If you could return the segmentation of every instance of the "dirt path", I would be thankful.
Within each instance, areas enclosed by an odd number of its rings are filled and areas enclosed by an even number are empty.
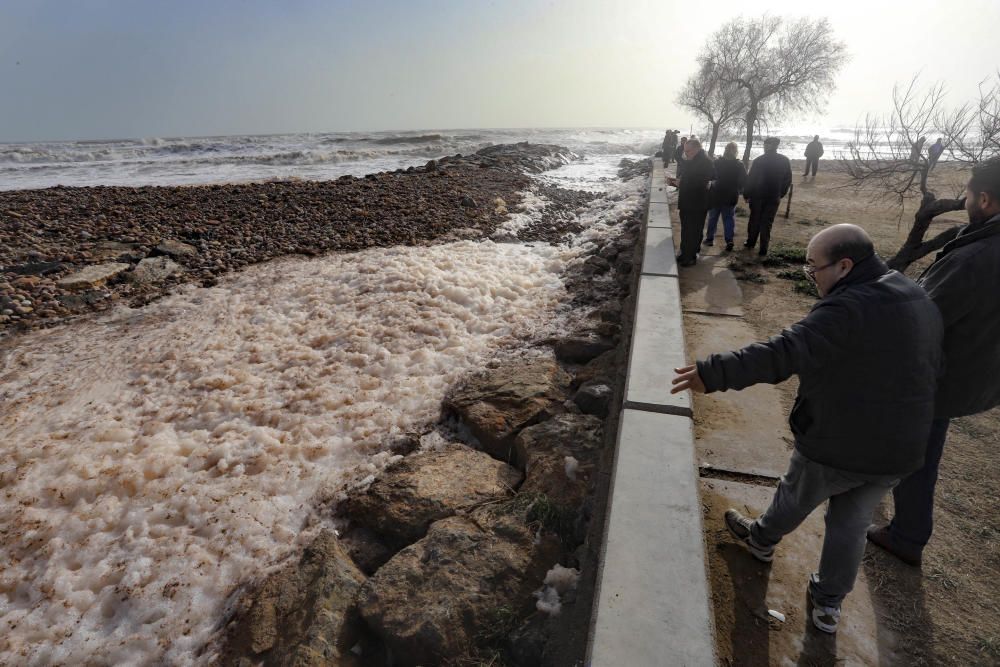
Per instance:
[[[781,385],[695,398],[698,455],[703,467],[703,502],[706,508],[706,543],[715,607],[719,655],[723,665],[814,665],[875,664],[898,665],[1000,665],[1000,532],[992,515],[1000,503],[1000,483],[995,474],[1000,456],[1000,409],[955,421],[949,434],[937,495],[936,530],[921,569],[910,568],[870,547],[855,590],[845,603],[841,632],[834,641],[806,628],[804,578],[816,567],[823,530],[821,509],[816,511],[801,529],[784,541],[772,568],[764,568],[740,551],[721,524],[721,513],[730,506],[759,513],[769,500],[768,479],[783,450],[786,462],[791,440],[785,420],[798,384],[794,379]],[[813,182],[798,184],[789,220],[779,215],[773,232],[772,259],[762,264],[755,254],[736,251],[729,258],[711,257],[681,274],[688,353],[695,357],[766,338],[805,315],[814,301],[797,273],[800,255],[811,236],[827,225],[848,221],[866,227],[882,254],[890,253],[906,235],[908,213],[901,219],[891,202],[871,203],[842,188],[840,177],[826,171]],[[739,279],[739,299],[720,299],[728,265]],[[702,312],[712,283],[713,306],[730,312],[712,315]],[[746,214],[737,218],[737,248],[745,240]],[[768,608],[786,615],[784,624],[766,616]],[[750,472],[758,477],[728,474],[723,471]],[[943,180],[961,180],[956,174],[942,174]],[[882,511],[891,514],[891,503],[887,500]]]

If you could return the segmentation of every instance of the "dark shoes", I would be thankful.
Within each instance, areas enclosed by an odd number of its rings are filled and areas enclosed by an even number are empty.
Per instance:
[[[678,266],[683,267],[690,267],[696,265],[696,259],[692,259],[690,260],[678,260]]]
[[[743,244],[743,246],[746,248],[751,249],[753,248],[755,244],[753,244],[748,241]]]
[[[921,551],[901,545],[892,539],[890,527],[888,525],[878,528],[872,525],[867,532],[867,540],[891,554],[906,564],[911,566],[918,567],[921,565],[922,557]]]
[[[765,563],[769,563],[773,561],[775,546],[763,547],[756,544],[752,537],[750,528],[753,522],[752,520],[742,515],[735,509],[729,509],[725,512],[724,519],[724,523],[731,534],[736,538],[746,544],[752,556],[758,560]]]
[[[726,245],[725,249],[728,253],[729,252],[733,250],[733,242],[727,242]]]
[[[707,238],[703,241],[703,245],[707,246],[711,246],[710,247],[714,245],[714,240],[709,238]]]

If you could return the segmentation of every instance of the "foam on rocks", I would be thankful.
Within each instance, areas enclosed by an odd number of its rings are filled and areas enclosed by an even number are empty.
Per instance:
[[[559,331],[558,303],[566,297],[559,274],[576,252],[564,247],[462,242],[430,247],[394,247],[308,260],[288,259],[249,268],[208,289],[189,286],[138,311],[122,307],[100,319],[23,336],[0,359],[0,487],[4,496],[0,508],[0,664],[191,664],[212,658],[194,652],[207,643],[233,589],[301,548],[324,526],[318,509],[350,475],[373,477],[392,457],[383,449],[393,437],[434,422],[447,387],[499,351]]]

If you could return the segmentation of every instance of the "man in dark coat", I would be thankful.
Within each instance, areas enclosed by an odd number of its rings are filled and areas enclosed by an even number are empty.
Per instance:
[[[674,154],[676,149],[677,139],[677,133],[672,130],[667,130],[662,145],[662,157],[664,165],[665,166],[669,165],[674,158]]]
[[[674,159],[677,163],[676,172],[676,176],[679,178],[682,174],[683,167],[685,166],[684,159],[684,148],[687,138],[685,137],[681,137],[674,151]]]
[[[765,153],[753,161],[744,190],[744,196],[750,206],[747,240],[744,245],[752,249],[760,238],[759,255],[766,256],[769,245],[772,224],[782,198],[787,194],[792,182],[792,173],[789,160],[776,151],[781,140],[775,137],[770,137],[764,140]]]
[[[819,158],[824,154],[824,149],[822,144],[819,139],[819,135],[815,135],[813,140],[807,146],[805,150],[806,164],[805,171],[803,178],[808,177],[811,171],[814,180],[818,167]]]
[[[966,206],[969,222],[938,254],[934,262],[917,280],[940,310],[944,324],[944,374],[938,386],[933,420],[924,467],[906,478],[894,492],[894,516],[889,526],[869,530],[869,540],[915,567],[921,563],[923,549],[931,537],[933,526],[933,500],[939,465],[951,419],[986,411],[1000,404],[1000,300],[994,292],[1000,282],[1000,158],[994,158],[974,168],[966,192]]]
[[[676,370],[673,392],[688,389],[706,392],[740,389],[759,383],[777,383],[798,374],[800,386],[789,420],[796,443],[788,471],[782,478],[768,509],[754,521],[731,509],[724,514],[727,528],[759,561],[770,562],[781,538],[794,530],[816,507],[828,500],[826,531],[818,573],[811,575],[808,586],[813,624],[823,632],[836,632],[842,599],[852,590],[865,547],[865,533],[875,507],[899,480],[923,465],[926,439],[931,427],[935,390],[940,367],[943,330],[940,313],[921,288],[903,274],[890,270],[875,253],[870,238],[859,226],[840,224],[821,231],[808,243],[806,273],[816,284],[820,299],[805,318],[764,343],[756,343],[735,352],[714,354],[697,364]]]
[[[667,182],[678,187],[678,209],[681,222],[681,249],[677,258],[679,267],[693,266],[697,260],[697,255],[703,236],[706,217],[709,207],[709,183],[715,179],[714,163],[703,151],[699,139],[691,138],[685,142],[684,167],[682,171],[678,163],[678,170],[681,174],[678,179],[669,178]]]

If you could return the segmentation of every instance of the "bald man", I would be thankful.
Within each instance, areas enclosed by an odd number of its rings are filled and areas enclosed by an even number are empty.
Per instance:
[[[753,521],[731,508],[724,517],[728,529],[759,561],[770,562],[781,538],[795,529],[817,506],[828,500],[825,538],[818,572],[807,582],[813,623],[821,632],[836,632],[842,600],[852,589],[865,547],[866,531],[876,505],[904,476],[922,467],[934,409],[935,390],[942,353],[943,325],[937,308],[922,289],[905,276],[888,268],[875,252],[870,237],[857,225],[835,225],[816,234],[807,247],[805,275],[815,283],[820,299],[805,318],[763,343],[755,343],[738,351],[716,354],[676,371],[673,393],[687,389],[702,392],[737,390],[759,383],[777,384],[797,374],[801,385],[788,421],[796,442],[787,473],[783,476],[767,511]]]

